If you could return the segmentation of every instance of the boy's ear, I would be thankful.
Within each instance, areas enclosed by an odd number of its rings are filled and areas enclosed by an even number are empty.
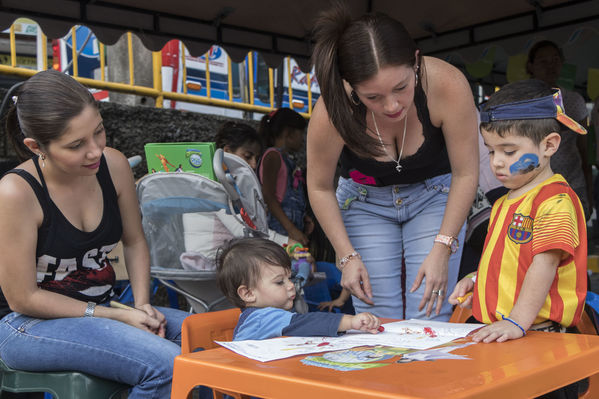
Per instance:
[[[249,288],[245,285],[240,285],[237,290],[237,293],[242,300],[247,304],[249,304],[253,303],[256,299],[253,290]]]
[[[542,144],[543,148],[542,149],[545,156],[550,157],[555,154],[561,142],[561,138],[560,134],[556,132],[552,132],[544,138]]]

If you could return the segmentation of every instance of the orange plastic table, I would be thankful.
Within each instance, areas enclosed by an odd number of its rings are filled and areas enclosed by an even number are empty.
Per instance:
[[[179,356],[175,358],[172,399],[184,399],[194,386],[203,385],[264,398],[305,399],[328,398],[358,399],[371,398],[478,398],[493,399],[534,397],[592,375],[599,372],[599,336],[538,332],[529,332],[525,338],[503,343],[477,344],[454,350],[452,353],[469,356],[470,360],[441,360],[406,363],[394,363],[384,367],[355,371],[342,371],[305,365],[300,361],[305,355],[263,363],[241,356],[223,347]]]

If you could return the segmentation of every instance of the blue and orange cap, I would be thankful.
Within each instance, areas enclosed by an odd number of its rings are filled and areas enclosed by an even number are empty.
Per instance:
[[[488,110],[483,110],[485,103],[479,105],[481,123],[486,123],[495,121],[506,120],[541,119],[550,118],[554,118],[573,131],[580,134],[586,134],[587,130],[581,125],[566,114],[560,89],[555,88],[552,95],[526,100],[492,106]]]

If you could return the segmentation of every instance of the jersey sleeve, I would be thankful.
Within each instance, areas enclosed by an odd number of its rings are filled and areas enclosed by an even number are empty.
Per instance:
[[[560,193],[553,196],[544,201],[539,205],[534,221],[533,228],[532,251],[533,256],[549,250],[560,249],[573,256],[575,250],[580,244],[580,238],[578,232],[578,227],[576,209],[569,196],[564,193]]]

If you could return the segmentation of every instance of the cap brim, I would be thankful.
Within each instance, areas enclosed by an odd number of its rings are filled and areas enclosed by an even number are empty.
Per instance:
[[[558,112],[556,116],[556,119],[571,130],[577,133],[582,135],[586,135],[587,134],[587,130],[581,125],[577,122],[565,114],[560,112]]]

